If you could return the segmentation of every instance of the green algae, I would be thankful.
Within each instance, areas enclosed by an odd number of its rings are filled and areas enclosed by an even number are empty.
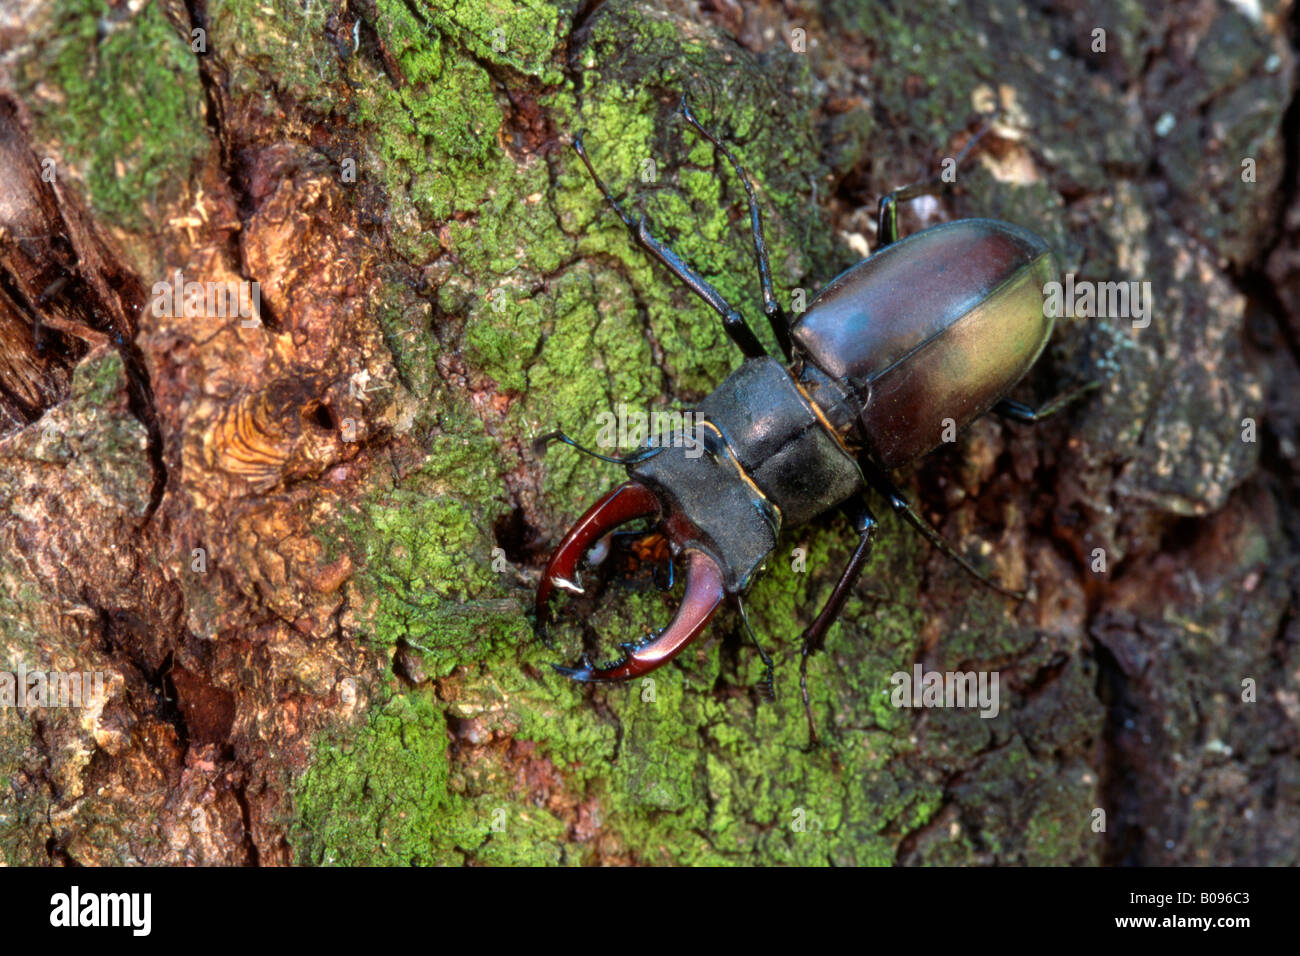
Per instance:
[[[85,182],[94,211],[106,220],[130,229],[145,229],[151,204],[154,210],[177,197],[171,192],[189,180],[192,166],[208,148],[204,102],[195,55],[168,22],[159,4],[145,4],[138,13],[124,14],[125,9],[99,0],[70,0],[51,9],[46,45],[38,62],[41,95],[26,96],[38,125],[70,151],[66,158]]]
[[[461,863],[465,846],[471,849],[486,839],[487,821],[477,821],[447,789],[449,770],[444,716],[422,695],[399,695],[373,709],[366,727],[352,739],[342,743],[317,745],[313,765],[298,784],[294,840],[301,862],[341,865],[408,865]]]
[[[356,583],[367,600],[364,637],[385,653],[415,649],[439,693],[406,689],[378,709],[351,745],[325,740],[296,791],[305,860],[450,862],[588,862],[607,852],[650,863],[890,864],[903,837],[930,824],[947,799],[942,782],[910,765],[921,753],[912,713],[890,705],[889,674],[910,669],[919,649],[922,546],[887,515],[862,583],[810,667],[812,705],[825,746],[810,752],[798,688],[799,636],[848,557],[853,533],[843,521],[828,521],[788,534],[746,601],[754,629],[776,661],[776,701],[760,700],[761,663],[734,614],[722,615],[702,640],[646,680],[592,689],[561,679],[546,664],[577,652],[571,634],[554,653],[532,638],[526,613],[532,588],[521,568],[493,569],[494,522],[508,510],[504,474],[516,461],[506,450],[556,426],[594,444],[597,411],[686,403],[707,393],[737,362],[715,315],[678,286],[628,235],[574,157],[520,158],[507,152],[509,118],[493,88],[494,72],[507,69],[544,82],[537,101],[557,130],[585,129],[587,150],[616,197],[744,311],[756,315],[757,288],[743,192],[726,160],[674,114],[675,97],[688,88],[697,116],[731,143],[755,180],[765,218],[778,296],[815,289],[848,262],[832,242],[809,191],[824,169],[808,107],[785,97],[773,108],[774,88],[807,84],[809,67],[800,60],[723,68],[718,50],[665,15],[619,4],[595,17],[576,57],[583,69],[581,85],[546,58],[555,20],[545,3],[526,6],[537,45],[492,49],[502,12],[490,4],[459,5],[455,14],[380,1],[375,30],[402,70],[396,85],[359,57],[347,66],[392,214],[394,248],[434,279],[433,313],[392,282],[380,302],[382,322],[402,374],[427,401],[421,415],[438,433],[424,464],[394,488],[373,491],[348,520],[343,536],[361,556]],[[570,817],[535,805],[522,811],[518,775],[495,747],[449,758],[447,719],[536,748],[534,758],[556,769],[572,799],[597,808],[604,849],[571,840]],[[541,508],[561,528],[622,473],[556,445],[547,456]],[[672,595],[615,588],[589,622],[599,634],[636,636],[671,613]],[[475,413],[441,386],[429,366],[455,348],[475,386],[509,398],[489,433]],[[1022,636],[1005,630],[1000,603],[975,600],[970,626],[1018,650]],[[964,834],[942,847],[954,863],[970,857],[974,846]],[[414,762],[429,763],[410,785],[392,777]],[[982,731],[965,722],[962,752],[973,752]],[[513,822],[484,831],[484,809]],[[805,572],[791,567],[793,547],[802,547]],[[936,97],[934,127],[951,101]]]

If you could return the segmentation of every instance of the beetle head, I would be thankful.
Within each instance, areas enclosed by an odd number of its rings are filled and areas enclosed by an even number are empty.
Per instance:
[[[701,634],[726,595],[741,593],[776,544],[780,515],[761,495],[736,462],[717,429],[702,426],[697,439],[670,441],[628,461],[629,480],[604,496],[581,517],[558,546],[545,569],[536,595],[536,622],[543,635],[550,619],[550,601],[556,589],[584,594],[578,579],[578,566],[589,549],[618,526],[637,520],[654,519],[667,540],[674,556],[686,565],[684,600],[667,628],[642,642],[619,644],[625,653],[618,660],[596,667],[585,659],[573,666],[555,666],[559,672],[579,681],[614,681],[635,678],[664,664]]]

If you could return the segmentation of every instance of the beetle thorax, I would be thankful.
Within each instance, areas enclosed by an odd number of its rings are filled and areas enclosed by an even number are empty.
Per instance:
[[[698,406],[697,424],[692,434],[671,442],[656,455],[628,468],[630,476],[655,487],[673,504],[668,520],[681,519],[700,530],[698,545],[715,554],[730,577],[729,590],[741,590],[774,547],[781,527],[801,524],[850,497],[862,484],[861,472],[853,457],[833,434],[823,413],[795,382],[789,371],[771,358],[749,359]]]

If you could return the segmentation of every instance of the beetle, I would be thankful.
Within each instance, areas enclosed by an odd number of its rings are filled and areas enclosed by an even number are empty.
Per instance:
[[[988,218],[949,221],[899,238],[897,204],[942,189],[937,179],[895,189],[878,203],[878,249],[831,281],[792,322],[774,295],[760,212],[752,183],[735,154],[699,122],[684,96],[678,108],[688,125],[725,155],[747,195],[763,308],[785,361],[770,357],[744,318],[702,277],[621,206],[596,172],[579,133],[572,144],[595,184],[636,240],[720,316],[725,332],[745,357],[743,363],[697,406],[694,434],[674,433],[671,441],[649,441],[634,454],[619,459],[589,451],[558,430],[538,438],[539,450],[555,439],[627,469],[628,480],[603,496],[580,518],[552,553],[535,594],[536,627],[546,637],[554,591],[582,594],[578,566],[589,549],[618,526],[645,518],[658,526],[685,567],[684,599],[668,627],[642,641],[621,643],[622,657],[604,664],[551,665],[561,674],[583,683],[634,679],[665,664],[702,633],[726,598],[735,604],[752,639],[743,598],[785,531],[836,507],[844,509],[859,539],[825,606],[803,634],[799,682],[813,742],[817,741],[807,687],[807,658],[820,647],[868,559],[878,524],[865,496],[870,488],[932,544],[978,580],[1010,598],[1024,598],[987,578],[947,543],[909,503],[888,474],[939,447],[946,426],[961,428],[990,410],[1023,422],[1039,422],[1100,383],[1088,382],[1035,409],[1005,397],[1041,355],[1054,327],[1042,290],[1060,271],[1048,244],[1025,228]],[[773,661],[755,637],[770,692]],[[978,139],[976,135],[957,158],[958,165]]]

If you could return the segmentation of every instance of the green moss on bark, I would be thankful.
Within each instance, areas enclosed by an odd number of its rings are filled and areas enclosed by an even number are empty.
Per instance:
[[[505,476],[534,435],[561,426],[583,442],[595,443],[598,411],[686,403],[709,392],[738,361],[716,318],[632,241],[570,152],[516,157],[505,150],[513,123],[493,85],[503,77],[544,81],[536,102],[560,136],[585,128],[588,153],[616,196],[748,315],[775,353],[761,313],[743,192],[725,159],[674,115],[677,97],[687,89],[700,119],[732,143],[757,183],[780,297],[804,287],[808,298],[843,265],[811,193],[824,168],[809,103],[777,92],[808,80],[803,59],[774,57],[761,67],[742,52],[690,34],[674,19],[629,5],[614,5],[594,18],[574,53],[582,83],[534,50],[491,50],[491,5],[458,7],[455,15],[381,1],[376,31],[403,71],[396,86],[375,73],[356,95],[393,213],[396,247],[435,287],[432,314],[395,283],[384,293],[385,326],[406,379],[431,390],[423,417],[439,436],[424,466],[394,488],[376,489],[349,522],[345,535],[364,555],[358,573],[364,634],[382,648],[418,650],[439,697],[411,690],[424,715],[407,727],[438,753],[417,789],[324,785],[401,756],[391,717],[373,718],[360,751],[326,750],[299,790],[304,819],[320,820],[321,792],[337,792],[333,807],[360,801],[353,844],[372,840],[381,815],[385,839],[403,847],[442,845],[458,827],[460,851],[473,861],[586,861],[607,856],[668,863],[888,864],[906,835],[927,827],[945,801],[942,777],[923,768],[932,756],[913,732],[915,715],[889,704],[890,674],[909,670],[920,651],[923,546],[887,515],[862,584],[809,669],[813,707],[827,746],[810,753],[798,686],[801,630],[828,594],[853,542],[846,523],[829,519],[786,536],[747,602],[755,629],[776,660],[777,701],[758,700],[762,666],[733,614],[723,615],[702,640],[648,680],[590,689],[562,679],[546,665],[560,656],[533,640],[526,615],[534,584],[521,569],[492,570],[493,522],[506,511]],[[573,810],[540,809],[480,840],[482,821],[464,808],[512,807],[521,794],[519,760],[484,742],[511,740],[560,776],[554,806],[593,808],[599,841],[575,835]],[[560,530],[622,474],[557,445],[548,455],[539,509]],[[615,589],[587,621],[611,645],[668,618],[673,599],[650,590]],[[440,356],[458,358],[487,428],[428,371]],[[971,612],[1001,636],[1001,603],[977,598]],[[553,20],[539,5],[526,10],[543,39]],[[347,814],[336,814],[333,845],[344,844]],[[791,567],[795,546],[804,548],[806,574]],[[399,810],[416,799],[442,811]],[[440,345],[430,346],[425,321],[433,322]]]
[[[85,183],[95,212],[108,222],[133,230],[145,229],[148,212],[162,207],[189,178],[193,163],[208,149],[203,95],[194,53],[168,22],[158,3],[146,3],[137,12],[99,0],[72,0],[51,7],[41,56],[25,61],[26,99],[43,134],[68,149],[67,159]]]

